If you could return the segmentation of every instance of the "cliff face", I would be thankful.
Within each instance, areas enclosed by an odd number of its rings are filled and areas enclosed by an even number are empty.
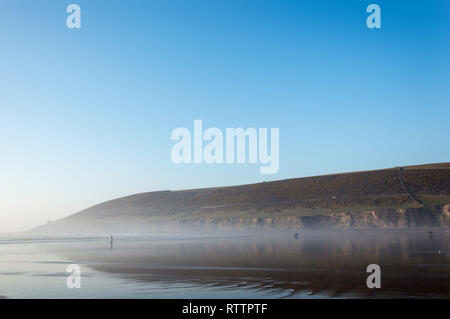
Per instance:
[[[341,228],[346,229],[355,228],[359,229],[376,228],[391,229],[419,227],[431,227],[450,228],[450,222],[449,205],[426,208],[422,207],[416,208],[386,209],[379,209],[354,213],[350,212],[346,213],[334,213],[324,216],[314,216],[310,218],[302,218],[301,223],[303,227],[314,226],[314,225],[332,228]]]
[[[278,216],[249,218],[235,217],[203,218],[180,218],[172,220],[158,219],[151,219],[143,221],[130,220],[118,223],[106,220],[95,220],[87,221],[75,220],[68,223],[63,221],[41,227],[35,230],[41,234],[87,234],[91,235],[106,234],[138,234],[191,233],[205,232],[210,233],[225,232],[223,233],[287,231],[296,231],[304,229],[329,230],[355,230],[382,229],[386,230],[428,228],[450,229],[450,205],[439,205],[432,208],[419,207],[413,208],[385,208],[355,212],[345,212],[321,214],[305,216]]]
[[[399,209],[391,208],[378,209],[359,212],[331,213],[322,215],[290,217],[252,218],[253,219],[237,218],[228,218],[203,221],[200,223],[186,220],[179,222],[185,226],[198,227],[202,226],[204,227],[222,229],[255,229],[273,230],[296,229],[372,229],[376,228],[383,229],[400,229],[430,227],[434,227],[446,229],[450,229],[450,205],[439,205],[432,208],[419,207],[417,208],[403,208]]]

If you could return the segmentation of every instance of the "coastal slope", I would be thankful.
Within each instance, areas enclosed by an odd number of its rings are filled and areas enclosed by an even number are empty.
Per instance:
[[[33,232],[44,233],[78,234],[91,233],[149,233],[186,230],[271,230],[311,228],[323,228],[346,229],[431,227],[450,228],[450,163],[441,163],[328,175],[291,179],[247,185],[176,191],[164,191],[136,194],[102,203],[57,221],[35,228]]]

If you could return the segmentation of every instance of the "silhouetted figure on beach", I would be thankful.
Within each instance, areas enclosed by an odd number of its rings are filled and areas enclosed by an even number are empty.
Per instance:
[[[295,232],[294,237],[297,241],[299,239],[299,235],[300,234],[296,233]]]
[[[428,232],[429,236],[429,239],[433,239],[432,238],[433,231],[429,230]]]
[[[110,239],[111,250],[113,247],[113,237],[111,234]]]

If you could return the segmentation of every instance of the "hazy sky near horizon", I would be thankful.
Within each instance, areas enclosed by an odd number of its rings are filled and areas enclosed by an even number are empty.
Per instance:
[[[241,184],[295,177],[425,163],[450,161],[450,88],[450,0],[419,1],[217,0],[114,1],[4,0],[0,3],[0,232],[19,231],[66,216],[103,201],[139,192]],[[195,119],[203,120],[204,127],[231,128],[280,128],[280,169],[276,175],[260,175],[259,165],[176,165],[170,160],[171,132],[177,127],[192,128]],[[71,3],[79,4],[82,11],[82,29],[72,31],[66,27],[66,7]],[[366,7],[371,3],[379,4],[382,11],[382,29],[368,29]]]

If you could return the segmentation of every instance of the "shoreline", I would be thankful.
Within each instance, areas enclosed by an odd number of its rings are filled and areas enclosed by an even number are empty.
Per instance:
[[[135,234],[113,234],[115,241],[166,241],[189,240],[206,240],[223,239],[260,238],[295,238],[294,235],[297,234],[299,238],[307,236],[320,236],[355,235],[376,235],[402,233],[430,235],[430,231],[434,235],[450,233],[450,230],[446,229],[429,227],[419,227],[415,228],[383,229],[325,229],[321,230],[313,229],[290,230],[267,232],[260,231],[248,234],[238,233],[200,234],[187,234],[183,235],[177,234],[161,234],[157,235]],[[76,236],[70,235],[54,235],[18,237],[11,237],[7,239],[0,237],[0,245],[15,244],[63,243],[89,242],[110,241],[110,235],[90,235],[89,234]]]

